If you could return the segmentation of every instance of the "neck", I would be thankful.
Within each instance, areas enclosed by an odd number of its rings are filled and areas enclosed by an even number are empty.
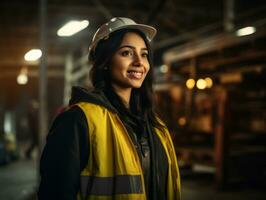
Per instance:
[[[113,85],[114,92],[122,99],[122,101],[127,109],[128,107],[129,109],[129,105],[131,94],[132,89],[130,88],[124,88],[118,87],[115,85]]]

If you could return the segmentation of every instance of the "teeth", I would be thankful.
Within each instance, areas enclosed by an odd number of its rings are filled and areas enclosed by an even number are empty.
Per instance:
[[[132,71],[128,73],[135,78],[139,78],[138,79],[142,77],[142,73],[140,72],[136,72]]]

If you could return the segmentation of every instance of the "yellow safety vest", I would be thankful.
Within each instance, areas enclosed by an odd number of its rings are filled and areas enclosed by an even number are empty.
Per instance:
[[[125,127],[116,113],[113,112],[104,107],[90,103],[80,102],[82,103],[75,104],[80,107],[84,113],[88,123],[89,131],[88,135],[90,144],[89,159],[87,165],[81,173],[81,185],[80,192],[77,199],[96,200],[146,200],[146,198],[143,173],[140,160],[134,145]],[[158,135],[167,155],[169,165],[168,169],[167,200],[180,200],[180,178],[174,147],[168,131],[166,128],[163,132],[155,128],[155,130]]]

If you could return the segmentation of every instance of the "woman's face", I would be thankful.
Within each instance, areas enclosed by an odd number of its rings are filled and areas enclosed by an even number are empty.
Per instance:
[[[127,32],[124,36],[121,44],[118,50],[117,50],[112,58],[110,67],[111,79],[112,85],[116,88],[123,89],[136,88],[140,88],[150,68],[150,65],[148,59],[148,50],[146,45],[144,41],[141,36],[136,33],[132,32]]]

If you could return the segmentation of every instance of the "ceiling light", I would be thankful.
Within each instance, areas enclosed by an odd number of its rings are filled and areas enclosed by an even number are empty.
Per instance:
[[[193,79],[189,79],[186,81],[186,85],[188,89],[193,89],[195,85],[195,80]]]
[[[237,29],[236,35],[239,36],[244,36],[252,34],[256,32],[256,28],[251,26],[243,28],[242,28],[238,30]]]
[[[27,84],[28,80],[28,78],[26,74],[19,74],[17,78],[17,82],[19,85],[23,85]]]
[[[80,31],[84,29],[89,25],[89,21],[87,20],[83,20],[81,21],[70,21],[67,23],[57,31],[57,35],[61,37],[67,36],[71,36]]]
[[[206,87],[209,88],[211,88],[213,86],[213,82],[211,78],[208,77],[204,79],[206,83]]]
[[[198,89],[202,89],[201,90],[206,88],[206,81],[203,79],[198,79],[196,85]]]
[[[19,85],[23,85],[27,84],[28,80],[28,72],[27,68],[22,68],[18,76],[17,77],[17,82]]]
[[[33,49],[29,51],[24,55],[24,59],[27,61],[35,61],[39,59],[42,55],[42,51],[39,49]]]

